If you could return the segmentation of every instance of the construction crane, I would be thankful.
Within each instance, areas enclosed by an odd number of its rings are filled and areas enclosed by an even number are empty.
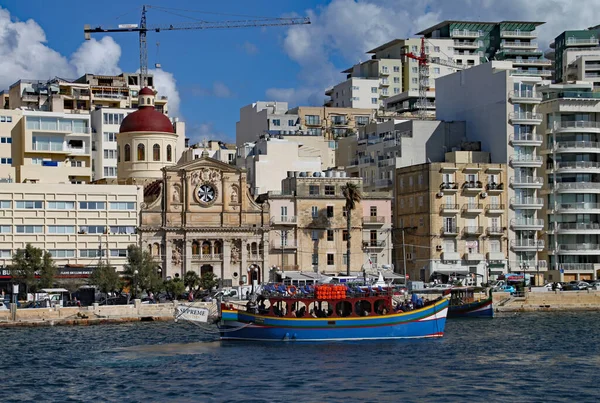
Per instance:
[[[426,108],[427,104],[427,98],[426,94],[429,87],[429,64],[435,64],[459,70],[465,69],[464,67],[453,62],[435,58],[433,60],[428,57],[425,46],[425,38],[422,36],[421,41],[420,54],[409,52],[403,55],[409,58],[418,61],[419,65],[418,74],[419,89],[418,112],[419,117],[423,120],[426,116],[427,110]]]
[[[159,32],[163,31],[186,30],[221,29],[274,26],[302,25],[311,23],[309,17],[289,18],[267,18],[259,17],[255,19],[220,21],[201,21],[189,23],[183,23],[159,25],[147,25],[147,8],[153,8],[145,4],[142,8],[140,24],[121,24],[116,28],[105,28],[101,26],[93,28],[87,23],[84,27],[84,34],[85,40],[90,40],[93,33],[139,32],[140,64],[140,86],[147,86],[148,60],[146,36],[148,31],[152,31]]]

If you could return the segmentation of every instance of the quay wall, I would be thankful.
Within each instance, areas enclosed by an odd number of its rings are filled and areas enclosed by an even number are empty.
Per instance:
[[[526,292],[524,297],[517,297],[511,296],[507,293],[498,292],[493,294],[494,307],[497,312],[519,312],[542,311],[580,311],[587,310],[591,311],[600,310],[600,291],[594,290],[586,290],[582,291],[557,291],[535,292]]]

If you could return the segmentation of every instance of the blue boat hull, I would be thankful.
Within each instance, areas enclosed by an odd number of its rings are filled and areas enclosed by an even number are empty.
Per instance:
[[[452,305],[449,307],[448,316],[450,318],[458,318],[462,317],[475,318],[492,318],[494,315],[492,300],[491,298],[482,301],[478,301],[460,305]]]
[[[448,298],[433,305],[417,310],[404,313],[370,317],[324,318],[282,318],[256,315],[241,311],[227,310],[222,312],[222,319],[219,325],[221,340],[285,341],[328,341],[371,340],[442,337],[448,310]]]

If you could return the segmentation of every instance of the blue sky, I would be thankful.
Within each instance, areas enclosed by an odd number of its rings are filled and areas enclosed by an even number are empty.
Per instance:
[[[424,28],[446,19],[500,20],[505,19],[527,19],[547,21],[546,25],[540,28],[540,43],[542,47],[565,29],[580,29],[596,24],[600,14],[592,12],[597,4],[596,0],[578,0],[579,7],[572,7],[570,0],[552,0],[554,7],[548,7],[547,0],[338,0],[225,0],[220,1],[182,0],[152,0],[152,5],[170,8],[175,15],[149,9],[148,24],[192,22],[188,17],[210,20],[237,19],[244,18],[194,13],[190,10],[268,17],[295,16],[310,16],[314,24],[293,28],[281,27],[148,33],[149,65],[160,62],[164,71],[171,73],[181,100],[178,115],[187,122],[188,137],[198,141],[205,137],[233,141],[240,107],[258,100],[284,100],[293,104],[316,104],[324,99],[323,89],[343,79],[339,72],[357,62],[368,58],[364,51],[398,37],[407,37]],[[0,19],[0,84],[5,88],[20,78],[48,78],[53,75],[71,78],[83,69],[133,72],[139,67],[138,36],[132,33],[112,34],[114,42],[107,40],[73,58],[74,53],[83,48],[83,24],[115,26],[120,23],[139,23],[141,2],[130,0],[77,1],[71,0],[0,0],[0,6],[11,14]],[[20,35],[28,39],[16,44],[6,36],[7,26],[26,20],[36,21],[43,33],[32,23],[20,25]],[[160,42],[158,58],[156,42]]]

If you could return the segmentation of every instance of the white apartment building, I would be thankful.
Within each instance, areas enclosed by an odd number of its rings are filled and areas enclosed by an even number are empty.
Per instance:
[[[236,144],[239,146],[245,143],[257,140],[261,135],[268,134],[286,134],[288,135],[295,134],[299,129],[298,115],[288,115],[288,103],[275,101],[266,102],[260,101],[245,106],[240,109],[240,119],[236,124]]]
[[[202,157],[203,153],[208,153],[208,157],[218,160],[222,162],[234,165],[236,164],[236,160],[237,150],[235,144],[230,144],[215,140],[210,140],[190,146],[184,151],[180,162],[189,162]]]
[[[378,78],[351,77],[346,80],[327,90],[325,94],[331,98],[325,100],[325,105],[333,107],[367,108],[378,109],[380,106],[379,85],[380,81]]]
[[[595,87],[600,86],[600,25],[583,30],[571,30],[562,32],[550,45],[551,50],[548,55],[554,60],[554,72],[555,82],[563,82],[575,80],[593,82]]]
[[[92,142],[92,172],[94,181],[111,178],[116,179],[117,175],[117,137],[120,125],[124,118],[130,113],[134,112],[136,109],[101,108],[97,108],[91,112]]]
[[[140,205],[143,201],[143,191],[141,187],[120,185],[90,185],[13,183],[0,185],[0,267],[5,268],[11,264],[12,258],[17,249],[24,248],[28,243],[51,253],[58,267],[81,271],[87,275],[102,260],[107,261],[121,272],[126,261],[128,245],[138,243],[137,229]]]
[[[510,247],[508,271],[525,273],[532,275],[541,274],[536,277],[537,284],[542,281],[541,276],[547,269],[547,262],[539,257],[545,246],[540,232],[546,223],[541,214],[544,202],[539,192],[544,183],[540,170],[544,161],[541,151],[542,139],[539,127],[544,119],[538,108],[542,98],[535,86],[543,81],[541,76],[525,76],[508,61],[494,61],[438,79],[437,85],[437,118],[441,120],[465,120],[468,140],[481,142],[482,150],[491,152],[491,163],[507,163],[509,183],[508,194],[509,205],[508,218],[509,227],[508,236],[505,240]]]
[[[14,182],[16,178],[13,162],[12,149],[13,133],[20,122],[22,115],[22,111],[18,110],[4,110],[0,110],[0,183]]]
[[[364,190],[369,192],[393,190],[396,168],[425,163],[429,161],[443,161],[445,153],[459,147],[465,138],[465,122],[446,122],[430,120],[399,120],[395,119],[380,123],[370,123],[360,130],[358,135],[342,139],[338,141],[337,157],[338,165],[344,168],[350,177],[362,177]]]

